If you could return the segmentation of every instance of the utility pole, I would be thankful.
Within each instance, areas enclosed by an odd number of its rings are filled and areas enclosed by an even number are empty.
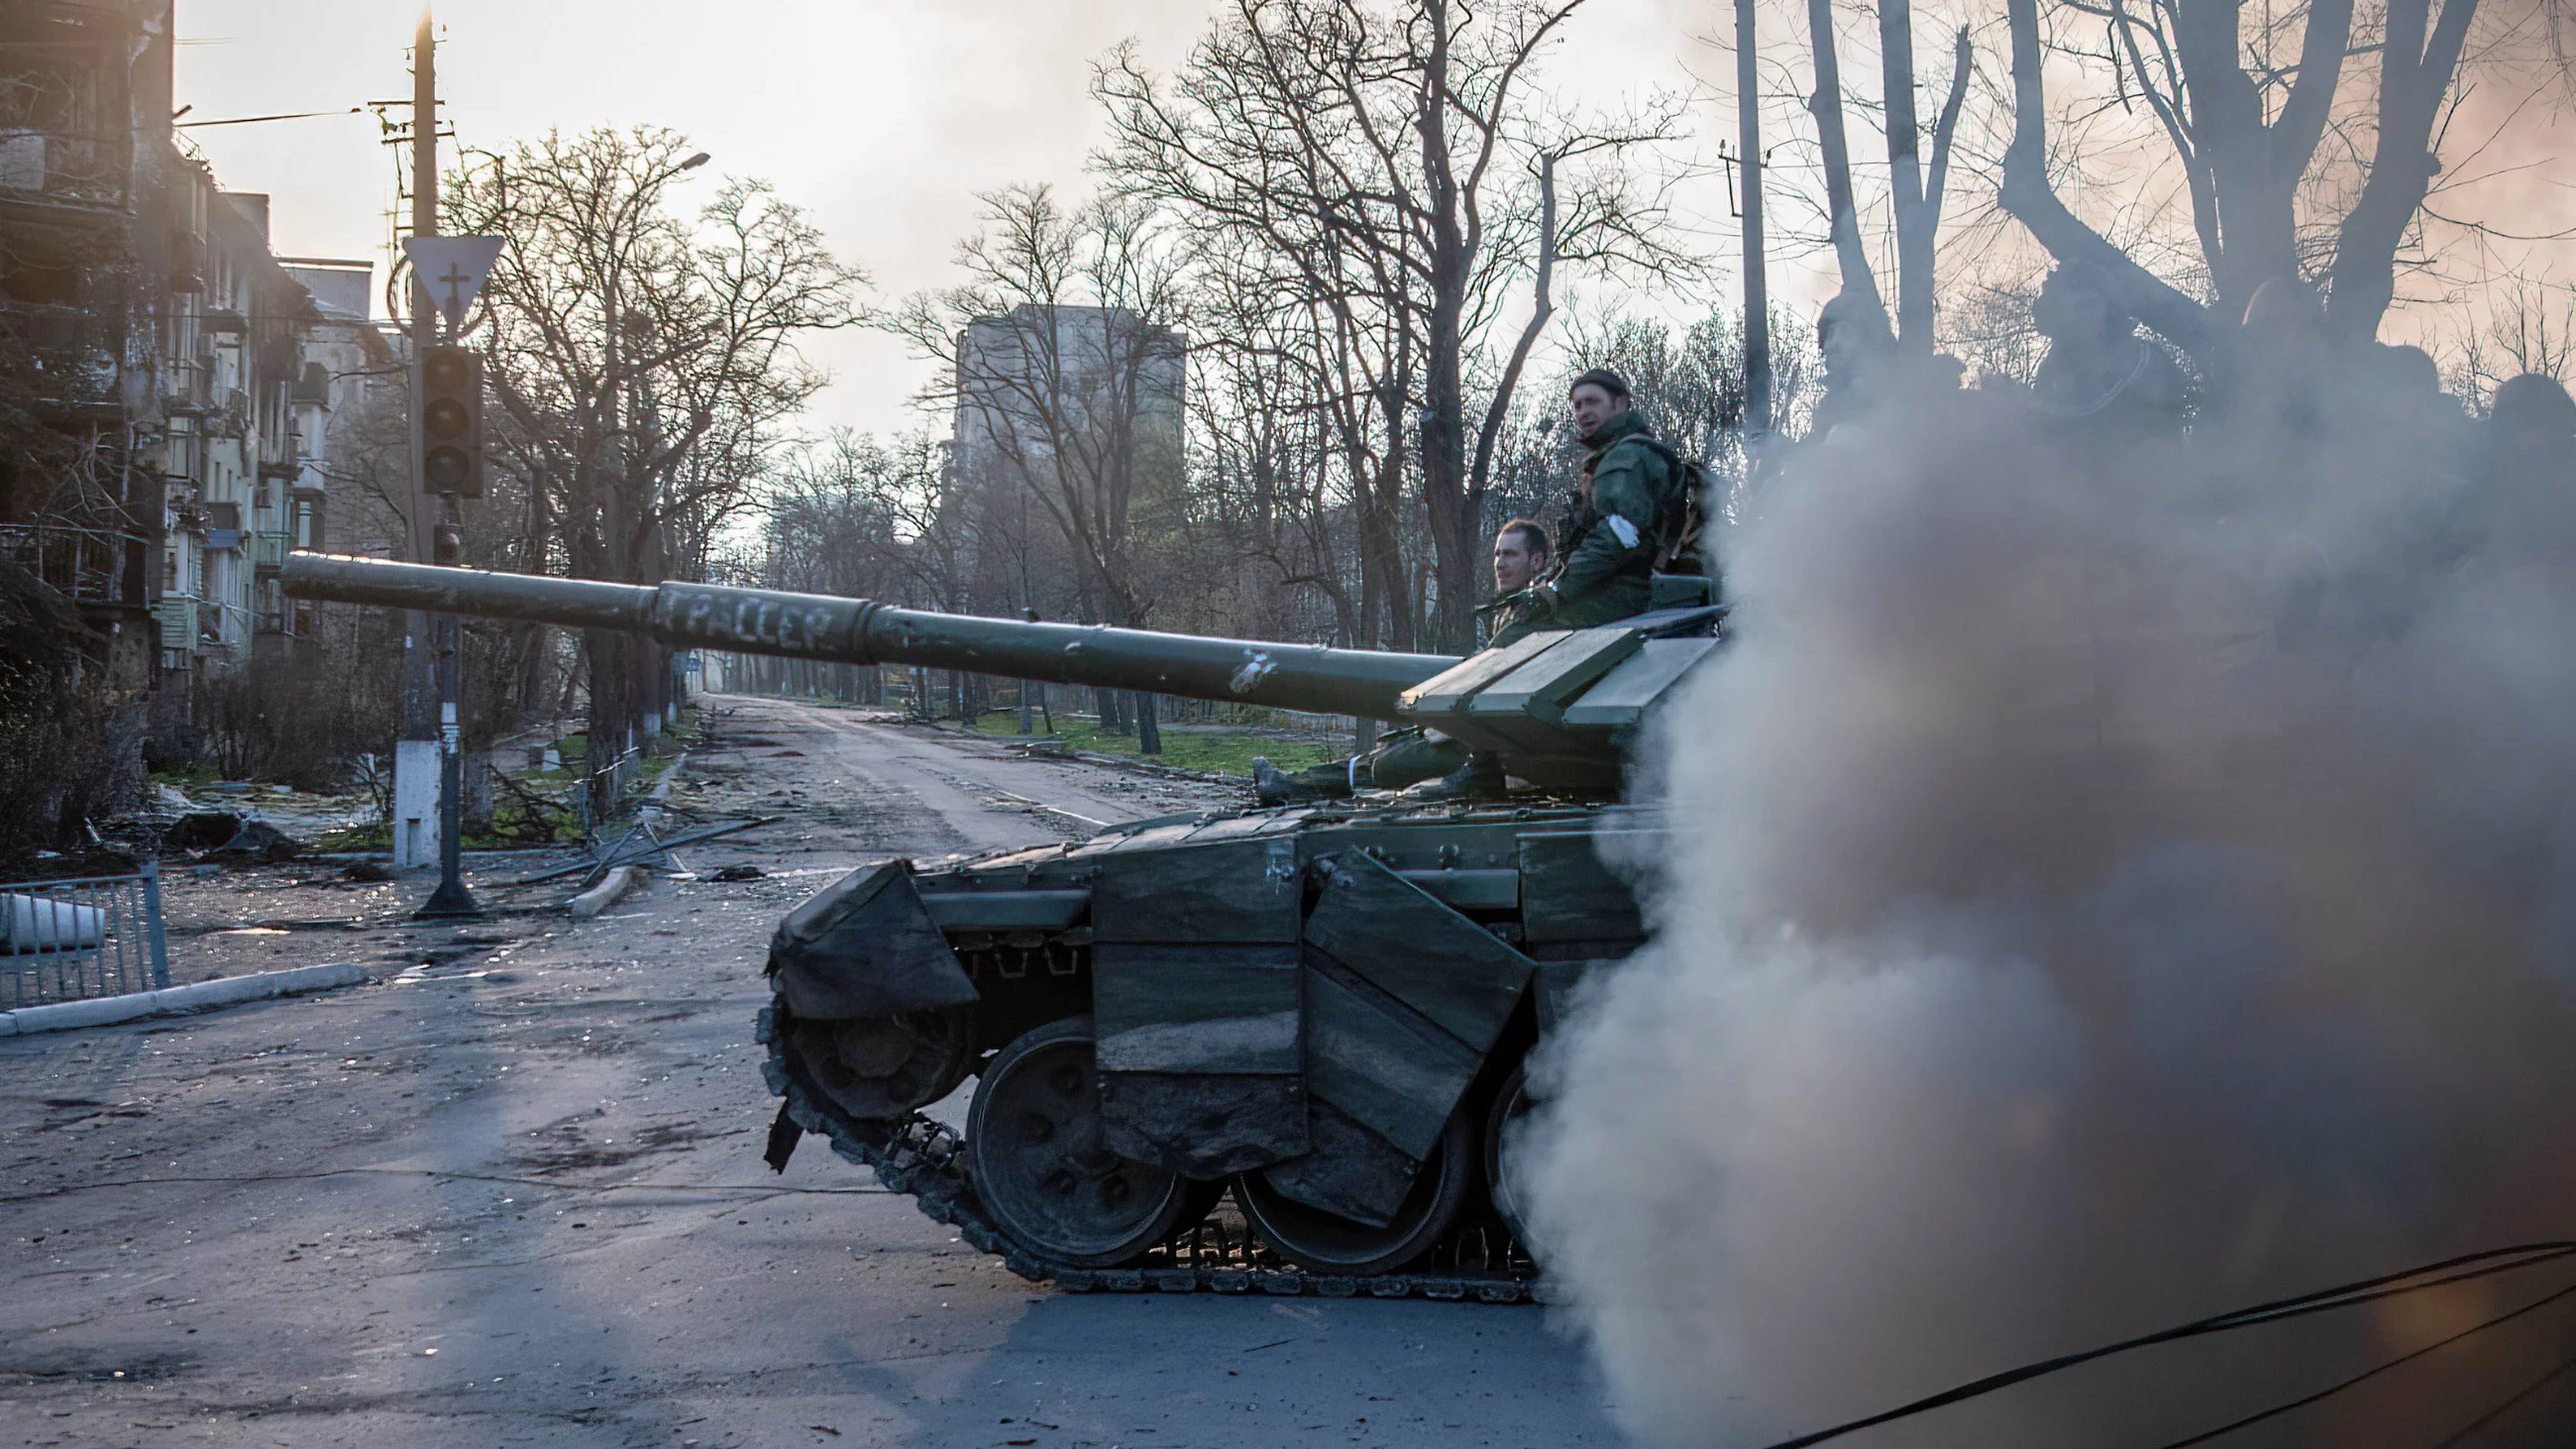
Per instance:
[[[396,746],[392,852],[397,871],[427,867],[438,855],[440,759],[437,674],[431,620],[424,611],[405,612],[401,732]],[[434,34],[431,15],[424,8],[413,51],[412,152],[412,235],[436,234],[438,177]],[[435,500],[421,485],[420,448],[414,444],[413,485],[406,499],[408,557],[422,562],[435,556]],[[410,336],[415,400],[419,357],[436,342],[437,316],[425,281],[415,267],[411,288]]]
[[[407,615],[407,672],[421,672],[414,659],[427,664],[436,710],[433,756],[435,800],[434,826],[441,876],[439,885],[415,914],[427,918],[475,916],[481,913],[461,879],[462,750],[458,704],[460,629],[454,614],[424,615]],[[412,504],[414,557],[450,565],[462,563],[457,499],[451,494],[433,493],[427,471],[427,441],[417,421],[427,395],[421,363],[441,341],[441,311],[424,268],[415,264],[412,281],[413,409],[415,413]],[[439,235],[435,34],[432,13],[425,7],[417,30],[414,51],[412,235],[417,239]],[[415,741],[408,727],[401,749],[408,750]],[[402,795],[398,753],[397,798]],[[426,655],[417,645],[429,642]]]
[[[1760,132],[1755,0],[1736,0],[1736,51],[1741,160],[1741,200],[1745,323],[1746,408],[1744,424],[1749,470],[1757,451],[1766,443],[1773,426],[1773,378],[1767,304],[1761,181],[1763,161]]]

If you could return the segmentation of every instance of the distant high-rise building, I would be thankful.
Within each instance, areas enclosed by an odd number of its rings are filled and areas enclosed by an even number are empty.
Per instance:
[[[1177,450],[1183,423],[1186,341],[1178,331],[1142,322],[1125,309],[1024,304],[1007,315],[975,319],[959,337],[952,441],[956,468],[963,482],[1044,481],[1059,445]]]
[[[976,543],[975,591],[983,608],[1065,608],[1067,545],[1056,521],[1067,508],[1099,516],[1114,500],[1118,514],[1156,488],[1177,485],[1183,435],[1187,340],[1176,330],[1144,321],[1126,309],[1024,303],[1007,314],[975,319],[957,338],[948,509],[964,511]]]

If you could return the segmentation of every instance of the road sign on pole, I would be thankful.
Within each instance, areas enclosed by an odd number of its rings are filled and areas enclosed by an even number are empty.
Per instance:
[[[402,243],[419,284],[444,318],[450,334],[459,328],[502,249],[504,239],[496,236],[414,236]]]

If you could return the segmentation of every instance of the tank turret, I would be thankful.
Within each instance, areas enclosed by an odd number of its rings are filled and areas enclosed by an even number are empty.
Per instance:
[[[1070,1288],[1526,1299],[1537,1270],[1516,1236],[1517,1118],[1531,1103],[1522,1065],[1590,971],[1614,969],[1645,937],[1639,907],[1613,862],[1659,854],[1654,812],[1616,803],[1627,745],[1640,721],[1717,651],[1719,608],[1685,604],[1599,628],[1543,633],[1462,659],[944,615],[860,600],[682,583],[642,587],[296,553],[283,568],[286,592],[299,597],[637,631],[674,646],[906,665],[1420,722],[1494,755],[1528,790],[1497,802],[1421,802],[1395,797],[1137,822],[1086,840],[916,866],[900,859],[859,868],[798,907],[776,928],[767,965],[774,996],[758,1023],[768,1085],[784,1099],[768,1140],[775,1167],[811,1132],[1017,1271]],[[963,1134],[924,1112],[972,1076],[978,1079]]]

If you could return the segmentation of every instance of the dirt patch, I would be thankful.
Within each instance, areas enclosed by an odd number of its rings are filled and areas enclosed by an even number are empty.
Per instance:
[[[512,1150],[511,1164],[537,1175],[619,1166],[643,1158],[673,1152],[698,1142],[740,1134],[750,1129],[739,1126],[709,1126],[695,1119],[677,1119],[645,1124],[593,1139],[589,1126],[577,1119],[538,1129],[533,1142]]]

